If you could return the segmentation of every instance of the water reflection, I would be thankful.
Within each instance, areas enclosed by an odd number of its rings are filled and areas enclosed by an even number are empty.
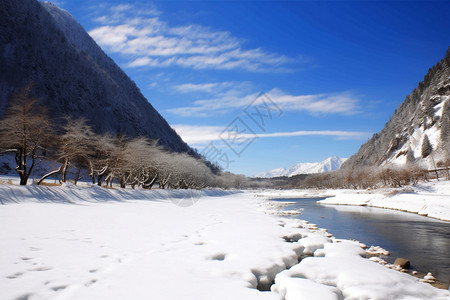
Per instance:
[[[284,208],[287,209],[304,208],[303,214],[295,217],[317,224],[320,228],[327,228],[336,238],[355,239],[369,245],[376,245],[384,248],[392,253],[387,259],[391,264],[397,256],[410,260],[413,269],[423,272],[431,272],[441,281],[449,283],[450,279],[450,262],[449,258],[450,246],[450,223],[432,219],[414,214],[377,208],[356,206],[320,205],[316,203],[318,199],[278,199],[282,201],[297,202]]]

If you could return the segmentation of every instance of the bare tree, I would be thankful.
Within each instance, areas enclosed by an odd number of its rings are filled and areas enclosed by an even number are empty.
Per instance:
[[[157,150],[156,141],[151,141],[143,137],[135,138],[127,142],[125,146],[125,156],[126,164],[125,169],[126,171],[124,175],[126,176],[125,181],[126,184],[130,184],[133,188],[137,186],[148,188],[154,183],[157,172],[155,167],[154,158],[155,153]]]
[[[119,174],[119,172],[123,167],[125,163],[125,137],[121,136],[115,138],[108,134],[97,136],[92,146],[94,150],[93,158],[89,162],[89,173],[92,179],[94,185],[97,177],[99,187],[102,183],[104,178],[111,174],[108,179],[112,182],[113,178]]]
[[[38,182],[39,184],[46,178],[54,174],[61,173],[62,181],[66,182],[67,178],[67,174],[70,166],[75,162],[79,164],[88,165],[93,155],[93,151],[92,147],[95,136],[91,127],[87,125],[86,120],[82,119],[82,118],[74,120],[69,116],[64,117],[66,121],[63,127],[64,133],[59,136],[57,142],[56,153],[54,157],[56,160],[61,162],[61,166],[57,169],[50,172],[43,176]],[[77,182],[79,174],[77,175],[75,179]],[[77,169],[81,169],[79,165]]]
[[[157,179],[159,186],[159,188],[164,189],[169,186],[171,180],[177,168],[175,164],[177,154],[171,153],[165,151],[161,151],[158,156],[157,159]]]
[[[200,189],[205,187],[209,185],[213,180],[214,176],[209,168],[201,161],[189,155],[185,154],[176,154],[174,158],[174,164],[172,175],[169,184],[171,188],[192,189]]]
[[[53,131],[46,111],[43,107],[38,105],[38,98],[32,96],[32,85],[30,84],[16,93],[10,100],[5,116],[0,122],[0,147],[3,152],[11,152],[15,154],[15,160],[17,165],[15,169],[20,177],[20,185],[26,185],[29,177],[35,166],[41,162],[42,157],[45,153],[46,149],[52,141]]]

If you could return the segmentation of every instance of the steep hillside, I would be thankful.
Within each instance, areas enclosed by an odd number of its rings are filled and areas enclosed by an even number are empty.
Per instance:
[[[279,168],[257,174],[255,177],[263,178],[267,178],[285,176],[291,177],[292,176],[302,174],[307,174],[322,173],[332,171],[339,169],[342,164],[346,159],[334,156],[336,157],[330,157],[321,162],[313,163],[300,163],[288,168]]]
[[[110,132],[114,134],[120,133],[130,136],[144,136],[159,140],[161,144],[174,151],[187,152],[191,150],[146,99],[135,84],[101,49],[76,20],[67,12],[52,4],[33,0],[1,0],[0,8],[0,117],[4,112],[8,99],[15,90],[31,82],[34,83],[36,96],[40,96],[41,102],[50,107],[50,114],[57,122],[63,114],[86,118],[98,133]]]
[[[425,167],[431,168],[448,159],[450,151],[450,55],[450,47],[444,58],[429,70],[423,81],[406,97],[404,101],[394,113],[381,132],[375,134],[369,141],[362,145],[358,152],[350,158],[343,164],[342,168],[352,168],[362,166],[393,164],[404,164],[408,162],[417,163]]]

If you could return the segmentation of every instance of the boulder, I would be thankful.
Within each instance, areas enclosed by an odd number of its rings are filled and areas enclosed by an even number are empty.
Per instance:
[[[404,269],[409,269],[410,267],[410,262],[407,260],[403,258],[396,258],[395,262],[394,263],[395,266],[399,266]]]

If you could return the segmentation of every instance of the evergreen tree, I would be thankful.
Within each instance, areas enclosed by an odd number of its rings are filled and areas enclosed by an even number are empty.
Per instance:
[[[427,135],[425,134],[423,138],[421,149],[421,154],[422,158],[425,158],[430,155],[433,149],[431,144]]]
[[[450,106],[449,101],[446,101],[443,106],[442,110],[441,123],[440,121],[441,127],[441,136],[440,136],[442,144],[445,146],[449,146],[450,142]]]
[[[411,148],[408,148],[407,155],[406,154],[406,159],[407,163],[414,163],[415,161],[415,156],[414,158],[413,152]]]

